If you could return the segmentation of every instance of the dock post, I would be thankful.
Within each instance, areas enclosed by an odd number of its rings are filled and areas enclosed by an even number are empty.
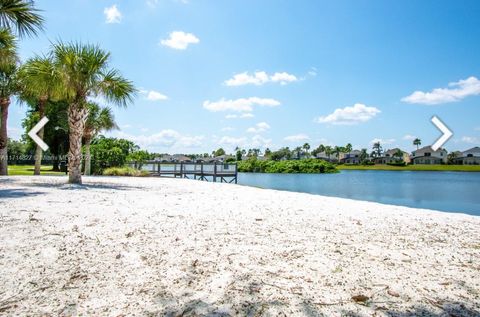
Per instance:
[[[217,168],[217,163],[218,162],[214,161],[214,169],[213,178],[213,182],[216,182]]]
[[[235,162],[235,184],[237,184],[238,176],[238,164],[239,163]]]
[[[183,171],[183,162],[180,162],[180,178],[184,178]]]

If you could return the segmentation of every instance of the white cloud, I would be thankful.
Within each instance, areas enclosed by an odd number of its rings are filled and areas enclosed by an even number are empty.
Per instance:
[[[191,44],[196,44],[200,42],[200,41],[194,34],[190,33],[186,33],[182,31],[174,31],[169,34],[169,38],[161,40],[160,43],[162,45],[167,46],[171,48],[180,50],[184,50]]]
[[[226,145],[232,147],[240,146],[239,147],[246,145],[247,140],[245,137],[235,138],[236,137],[223,136],[218,142],[219,145]]]
[[[412,141],[416,139],[418,137],[408,134],[407,134],[401,139],[405,140]]]
[[[278,82],[284,85],[290,82],[294,82],[298,80],[299,79],[295,76],[291,74],[289,74],[285,72],[277,72],[270,77],[270,80],[273,82]]]
[[[252,118],[255,116],[251,113],[243,113],[239,115],[235,114],[229,114],[224,117],[227,119],[234,119],[238,118],[242,119],[247,118]]]
[[[149,7],[154,8],[156,7],[159,1],[160,0],[147,0],[146,3]]]
[[[232,149],[236,147],[249,148],[258,148],[263,149],[267,147],[271,147],[272,143],[271,144],[271,139],[264,138],[259,135],[255,135],[250,138],[242,137],[237,138],[233,137],[225,136],[219,139],[218,144],[222,146],[228,147]]]
[[[259,135],[256,135],[251,138],[251,140],[249,146],[255,148],[265,149],[266,147],[270,147],[272,146],[271,139],[268,139],[263,137]]]
[[[235,129],[231,127],[224,127],[220,130],[225,132],[232,131]]]
[[[472,76],[466,79],[456,82],[452,82],[448,84],[449,88],[438,88],[434,89],[430,92],[416,91],[410,95],[401,99],[404,102],[413,104],[417,104],[434,105],[443,103],[456,102],[461,100],[469,96],[478,95],[480,94],[480,82],[477,78]]]
[[[476,131],[480,131],[480,127],[475,127],[474,130]]]
[[[461,139],[461,140],[463,143],[474,144],[480,144],[480,138],[476,137],[468,136],[463,136]]]
[[[308,71],[308,75],[312,77],[318,76],[317,75],[317,68],[315,67],[310,67],[312,68]]]
[[[327,123],[337,125],[352,125],[369,121],[371,119],[381,112],[380,110],[374,107],[369,107],[363,104],[357,103],[353,107],[338,108],[332,113],[326,116],[321,116],[315,119],[315,122],[322,123]]]
[[[204,138],[203,136],[194,136],[184,135],[174,130],[170,129],[166,129],[157,133],[149,135],[137,135],[139,136],[124,133],[119,131],[117,136],[125,138],[132,141],[137,144],[142,148],[157,147],[189,147],[197,147],[201,146]]]
[[[251,84],[256,85],[262,85],[269,82],[280,83],[284,85],[290,82],[298,81],[297,77],[291,74],[284,72],[277,72],[271,75],[270,75],[263,71],[256,71],[251,76],[248,72],[238,73],[240,74],[235,74],[232,78],[225,81],[225,85],[230,86],[238,86]]]
[[[394,143],[395,141],[396,143],[396,139],[393,138],[389,139],[374,138],[374,139],[370,141],[370,144],[374,144],[375,143],[380,142],[381,145],[389,145]]]
[[[148,91],[146,90],[141,90],[140,92],[145,95],[147,100],[152,101],[160,101],[167,100],[168,98],[167,96],[157,91],[153,90]]]
[[[118,10],[117,5],[113,5],[110,7],[108,7],[104,9],[104,14],[106,19],[106,23],[110,23],[108,24],[115,23],[120,23],[122,19],[122,13]]]
[[[280,102],[274,99],[266,98],[251,97],[249,98],[243,98],[232,100],[228,100],[222,99],[216,102],[211,102],[208,100],[203,103],[203,107],[208,110],[213,112],[224,111],[231,110],[229,111],[244,112],[249,112],[253,111],[253,107],[256,106],[274,107],[280,105]]]
[[[248,128],[247,131],[249,133],[260,133],[265,131],[269,129],[270,129],[270,125],[265,122],[262,122],[258,123],[253,127]]]
[[[120,128],[125,129],[132,128],[132,125],[128,124],[124,124],[120,126]]]
[[[308,141],[310,139],[308,135],[304,134],[297,134],[295,135],[291,135],[284,138],[285,141],[294,143],[295,142],[299,142]]]

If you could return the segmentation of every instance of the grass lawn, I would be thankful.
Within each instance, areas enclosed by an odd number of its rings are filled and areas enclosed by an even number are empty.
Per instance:
[[[339,165],[336,167],[340,170],[380,170],[403,171],[451,171],[474,172],[480,172],[480,165],[416,165],[400,166],[378,165],[367,166],[361,165]]]
[[[8,173],[13,176],[16,175],[33,175],[34,167],[33,165],[9,165],[8,168]],[[65,175],[65,173],[52,171],[53,166],[42,166],[41,169],[41,175]]]

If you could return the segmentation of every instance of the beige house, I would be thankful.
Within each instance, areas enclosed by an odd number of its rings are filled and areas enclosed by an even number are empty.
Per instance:
[[[383,164],[398,163],[400,159],[401,160],[406,163],[408,164],[411,162],[410,155],[406,152],[398,148],[393,148],[395,149],[390,149],[384,152],[383,156],[375,158],[373,160],[375,164]],[[399,150],[403,153],[401,157],[396,156],[396,154]]]
[[[410,157],[412,164],[443,164],[447,162],[447,156],[448,152],[444,149],[440,148],[436,151],[432,150],[431,146],[427,146],[420,149],[413,151]]]

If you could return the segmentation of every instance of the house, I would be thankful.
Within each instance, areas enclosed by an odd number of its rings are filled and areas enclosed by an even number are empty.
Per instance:
[[[318,159],[321,159],[330,162],[338,162],[339,160],[336,154],[327,155],[325,152],[319,152],[321,153],[317,153],[315,157]]]
[[[374,158],[373,160],[375,164],[386,164],[397,163],[401,162],[410,163],[410,155],[406,152],[405,152],[398,148],[393,148],[395,149],[390,149],[384,152],[382,156]],[[400,157],[399,158],[396,154],[400,151],[402,152],[402,156]]]
[[[341,153],[340,158],[340,162],[346,164],[360,164],[361,162],[361,155],[363,153],[359,150],[352,150],[351,152],[345,153]]]
[[[218,162],[222,163],[233,160],[234,162],[236,159],[236,157],[231,155],[220,155],[222,156],[218,156],[211,159],[212,162]]]
[[[167,155],[169,154],[159,157],[155,158],[155,161],[166,162],[170,163],[192,162],[192,160],[191,158],[181,154]]]
[[[447,156],[448,152],[444,149],[440,148],[435,152],[430,146],[426,146],[413,152],[410,158],[412,164],[443,164],[447,162]]]
[[[454,161],[456,164],[469,165],[480,165],[480,147],[474,147],[470,149],[460,153],[455,159]]]

